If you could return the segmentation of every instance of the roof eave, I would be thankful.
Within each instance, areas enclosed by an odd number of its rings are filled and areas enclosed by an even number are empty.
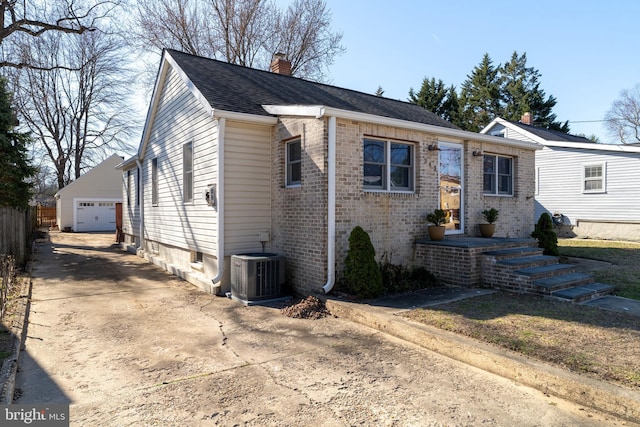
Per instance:
[[[125,170],[130,168],[136,165],[136,162],[140,159],[139,155],[136,154],[130,158],[125,160],[116,166],[115,169],[120,170]]]
[[[534,142],[515,140],[457,129],[425,124],[404,120],[334,108],[321,105],[263,105],[263,107],[268,113],[279,116],[297,116],[314,117],[319,118],[325,116],[333,116],[344,119],[368,122],[400,128],[435,133],[439,135],[444,136],[468,140],[472,140],[534,150],[539,150],[543,148],[541,144]]]
[[[550,147],[567,148],[571,148],[589,150],[609,151],[613,152],[634,153],[640,153],[640,147],[636,146],[619,145],[613,144],[585,143],[565,141],[545,141],[544,145]]]

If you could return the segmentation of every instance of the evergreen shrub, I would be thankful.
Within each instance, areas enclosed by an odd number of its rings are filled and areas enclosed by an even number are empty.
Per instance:
[[[359,298],[374,298],[383,295],[383,288],[382,275],[379,266],[375,259],[375,250],[371,242],[369,235],[360,226],[356,226],[352,231],[349,237],[349,249],[345,261],[345,290]]]
[[[545,249],[543,252],[546,255],[559,256],[559,253],[557,235],[553,229],[553,224],[551,216],[545,212],[540,217],[535,228],[535,230],[530,236],[538,240],[538,247]]]

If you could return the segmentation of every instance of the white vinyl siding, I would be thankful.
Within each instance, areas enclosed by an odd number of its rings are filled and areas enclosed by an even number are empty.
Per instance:
[[[211,255],[216,255],[217,212],[207,204],[203,194],[206,187],[215,183],[217,167],[217,121],[210,116],[171,68],[167,74],[165,84],[159,100],[155,118],[149,126],[149,141],[144,161],[145,221],[145,239],[154,241],[174,247],[197,251]],[[193,157],[193,203],[183,203],[183,145],[192,142],[193,150],[197,155]],[[157,159],[157,206],[151,207],[153,202],[152,167],[152,159]]]
[[[225,140],[225,199],[224,203],[225,215],[225,251],[227,255],[263,250],[258,238],[258,232],[271,231],[271,188],[272,166],[270,161],[271,155],[271,127],[236,123],[227,121]]]
[[[538,185],[539,193],[536,197],[536,219],[543,212],[560,213],[568,217],[574,226],[577,219],[607,221],[640,221],[640,153],[628,153],[600,150],[592,150],[556,147],[546,147],[536,153],[536,164],[539,169]],[[604,191],[592,193],[584,191],[584,166],[603,164]]]

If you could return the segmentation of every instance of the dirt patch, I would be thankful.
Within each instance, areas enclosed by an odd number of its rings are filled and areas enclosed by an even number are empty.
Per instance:
[[[6,310],[0,322],[0,367],[6,359],[13,357],[14,339],[16,339],[14,332],[17,323],[21,317],[24,307],[21,300],[21,290],[23,281],[28,280],[28,277],[25,276],[19,271],[7,290],[7,295]]]
[[[300,300],[287,307],[281,309],[281,313],[292,318],[315,319],[319,319],[330,315],[330,313],[327,309],[323,301],[314,296],[310,296],[305,299]]]
[[[404,315],[409,319],[484,341],[577,372],[634,389],[640,389],[640,364],[638,360],[638,344],[640,340],[640,325],[637,318],[623,313],[604,312],[595,308],[553,301],[534,296],[496,293],[432,307],[413,310]]]

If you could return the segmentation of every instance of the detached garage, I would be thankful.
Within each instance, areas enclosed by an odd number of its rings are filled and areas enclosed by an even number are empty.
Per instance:
[[[114,168],[122,162],[123,158],[114,154],[74,181],[56,193],[56,210],[57,224],[60,230],[72,230],[76,232],[116,231],[116,203],[122,203],[122,174]]]

